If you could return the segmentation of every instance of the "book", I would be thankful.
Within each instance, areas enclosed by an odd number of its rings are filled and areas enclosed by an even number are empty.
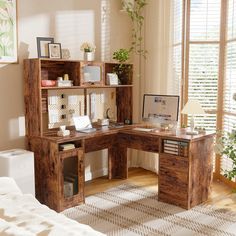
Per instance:
[[[71,143],[67,143],[69,144],[62,144],[59,146],[61,151],[73,149],[75,148],[75,144]]]

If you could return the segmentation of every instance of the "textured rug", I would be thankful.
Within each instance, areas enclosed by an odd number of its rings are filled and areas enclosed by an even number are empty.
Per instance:
[[[189,210],[185,210],[181,208],[165,203],[159,202],[157,198],[157,193],[145,190],[144,188],[128,184],[127,183],[98,194],[86,198],[86,204],[65,210],[63,213],[70,218],[82,223],[87,224],[96,230],[112,236],[128,235],[132,236],[137,235],[170,235],[179,236],[202,235],[228,235],[226,236],[236,235],[236,213],[222,209],[218,209],[205,205],[200,205]]]

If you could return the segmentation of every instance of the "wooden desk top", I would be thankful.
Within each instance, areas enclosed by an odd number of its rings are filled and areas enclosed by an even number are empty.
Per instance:
[[[68,136],[61,137],[57,136],[55,132],[53,132],[49,134],[42,137],[47,140],[59,143],[70,141],[94,138],[104,136],[116,134],[136,135],[140,136],[153,137],[170,138],[176,140],[187,141],[192,142],[205,138],[209,136],[213,136],[216,134],[213,132],[208,132],[203,134],[193,135],[187,135],[185,129],[177,129],[175,133],[168,131],[160,131],[156,129],[152,131],[144,131],[134,130],[135,127],[142,127],[142,125],[140,124],[136,124],[132,125],[127,125],[116,127],[97,127],[97,131],[90,133],[83,133],[73,130],[72,130],[70,135]]]
[[[213,132],[208,132],[203,134],[193,135],[187,135],[185,129],[177,129],[175,133],[168,131],[161,131],[157,130],[151,131],[143,131],[135,130],[132,128],[130,129],[128,129],[119,131],[119,133],[123,134],[132,135],[136,135],[149,136],[147,137],[153,136],[157,136],[163,138],[170,138],[175,140],[188,141],[194,142],[199,140],[210,136],[214,136],[216,134]]]

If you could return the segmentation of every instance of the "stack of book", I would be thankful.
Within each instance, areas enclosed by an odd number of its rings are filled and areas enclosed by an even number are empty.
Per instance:
[[[60,144],[60,150],[63,151],[73,149],[75,148],[75,144],[71,143],[66,143],[68,144]]]
[[[77,175],[72,173],[69,173],[64,176],[64,185],[66,182],[66,185],[70,185],[70,187],[67,187],[65,190],[65,186],[64,189],[64,196],[68,196],[67,197],[74,195],[78,193],[78,177]],[[66,190],[69,190],[68,193]]]
[[[164,149],[163,152],[166,153],[180,156],[187,157],[188,155],[188,143],[186,142],[171,140],[164,140],[164,146],[163,144]]]

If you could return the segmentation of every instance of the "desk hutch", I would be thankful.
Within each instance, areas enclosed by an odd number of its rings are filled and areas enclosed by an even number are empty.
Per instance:
[[[88,96],[91,89],[106,92],[106,90],[114,89],[115,93],[111,92],[115,98],[116,118],[117,122],[124,122],[124,120],[132,120],[132,65],[128,65],[131,69],[123,85],[110,86],[105,84],[105,75],[112,72],[116,64],[100,62],[102,70],[101,82],[94,84],[83,83],[82,71],[84,63],[94,63],[81,61],[42,59],[25,59],[24,64],[26,129],[28,148],[34,152],[35,160],[36,198],[41,202],[58,211],[77,205],[84,202],[84,154],[90,152],[104,149],[108,149],[108,178],[128,178],[127,149],[130,148],[159,153],[158,195],[159,200],[180,206],[187,209],[204,202],[208,198],[212,176],[213,134],[196,135],[194,136],[186,135],[180,130],[175,134],[169,134],[165,132],[143,132],[132,129],[141,125],[128,125],[105,128],[99,127],[96,132],[88,134],[76,132],[72,126],[68,126],[71,131],[71,135],[64,137],[58,137],[56,133],[58,129],[50,120],[49,99],[52,90],[58,95],[77,91],[82,97],[82,114],[88,114],[90,109]],[[73,83],[73,87],[41,87],[41,80],[54,80],[64,74],[68,74]],[[65,180],[68,175],[74,176],[74,188],[73,196],[65,196],[64,185]],[[73,144],[75,148],[68,150],[60,149],[65,144]],[[58,124],[66,117],[60,118]]]

